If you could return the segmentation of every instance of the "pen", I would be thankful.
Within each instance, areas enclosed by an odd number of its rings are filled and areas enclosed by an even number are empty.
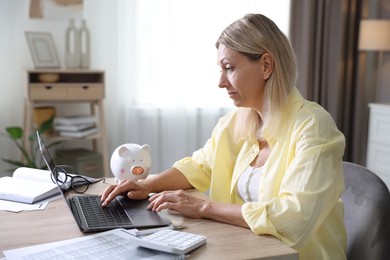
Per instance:
[[[136,233],[135,233],[137,237],[142,236],[149,235],[157,232],[161,230],[168,229],[174,229],[174,228],[172,225],[170,226],[158,228],[149,229],[140,231],[136,231]]]

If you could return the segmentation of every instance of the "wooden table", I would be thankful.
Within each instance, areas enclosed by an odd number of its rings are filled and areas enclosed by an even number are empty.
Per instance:
[[[281,259],[285,260],[298,259],[297,252],[271,236],[259,236],[254,234],[248,229],[243,228],[206,219],[189,219],[177,214],[167,212],[168,216],[174,224],[181,224],[185,225],[184,231],[205,235],[207,238],[207,244],[191,252],[191,259]],[[4,257],[3,251],[11,249],[78,237],[86,235],[80,231],[71,213],[64,200],[60,199],[48,204],[45,210],[39,211],[28,211],[17,213],[0,211],[0,257]],[[113,180],[111,179],[93,185],[89,188],[88,193],[95,194],[101,191],[108,182]],[[188,191],[199,196],[205,196],[196,191]]]

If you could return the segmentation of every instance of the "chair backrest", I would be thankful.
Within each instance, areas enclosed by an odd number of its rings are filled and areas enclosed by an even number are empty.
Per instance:
[[[385,183],[376,174],[364,167],[350,162],[343,162],[345,185],[345,191],[342,196],[345,210],[344,216],[347,232],[347,260],[390,260],[390,195],[389,190]]]

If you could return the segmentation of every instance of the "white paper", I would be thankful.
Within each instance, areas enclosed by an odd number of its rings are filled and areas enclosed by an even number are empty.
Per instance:
[[[46,200],[44,200],[34,204],[28,204],[15,202],[3,200],[0,200],[0,211],[8,211],[17,213],[18,212],[24,211],[39,210],[43,210],[48,204],[51,201],[58,200],[56,199],[62,198],[62,195],[57,195],[59,196],[52,197]]]
[[[104,239],[106,236],[106,240],[105,254],[114,255],[112,259],[135,260],[143,260],[147,259],[151,260],[153,259],[157,260],[176,259],[185,259],[185,255],[177,255],[146,249],[141,249],[134,245],[132,245],[130,240],[128,240],[128,236],[132,236],[130,233],[121,231],[123,229],[116,229],[112,230],[86,236],[70,239],[21,248],[2,251],[8,260],[21,259],[31,259],[32,255],[50,250],[50,254],[61,252],[83,250],[82,247],[85,246],[84,242],[89,242],[88,246],[94,245],[94,240],[97,241]],[[120,245],[122,250],[118,250],[117,245],[114,240],[107,239],[110,234],[118,235],[120,239],[124,244]],[[69,259],[81,259],[77,257],[68,255]],[[125,249],[125,255],[120,253]],[[119,256],[115,254],[119,252]],[[60,246],[62,250],[59,250]]]

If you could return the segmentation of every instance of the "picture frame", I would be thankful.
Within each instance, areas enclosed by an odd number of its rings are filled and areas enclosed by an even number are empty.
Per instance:
[[[25,33],[30,52],[35,68],[60,68],[60,63],[54,43],[52,36],[50,32],[35,32],[27,31]]]

